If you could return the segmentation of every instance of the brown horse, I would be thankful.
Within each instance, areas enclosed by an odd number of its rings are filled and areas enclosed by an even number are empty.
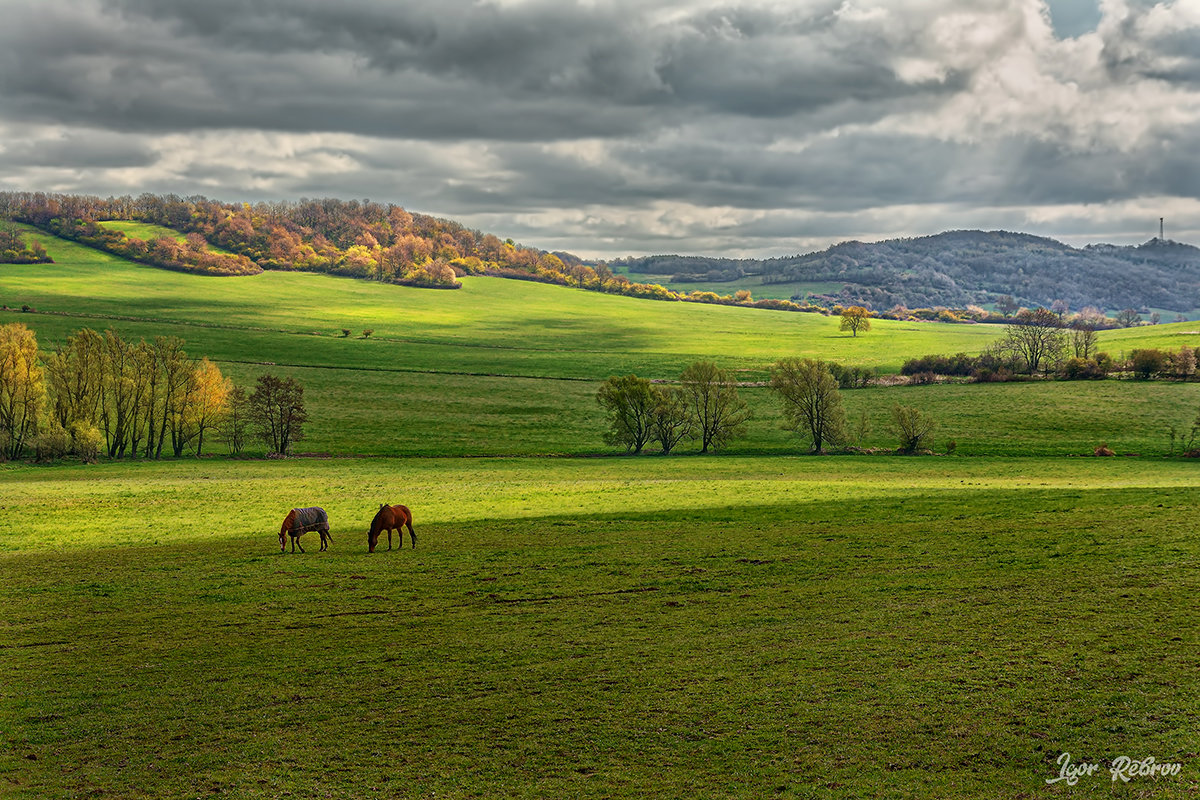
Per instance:
[[[403,550],[403,528],[407,527],[414,550],[416,545],[416,538],[412,523],[412,515],[410,509],[403,505],[392,505],[382,504],[371,523],[368,535],[369,552],[374,553],[381,531],[386,530],[388,534],[389,550],[392,550],[392,530],[396,531],[399,537],[399,547]]]
[[[328,518],[326,512],[320,507],[292,508],[285,517],[281,526],[279,537],[281,552],[286,552],[286,538],[290,535],[292,544],[292,553],[296,551],[300,536],[309,531],[316,530],[319,534],[321,542],[320,551],[328,550],[328,541],[333,540],[329,531]],[[306,552],[301,544],[299,548],[301,553]]]

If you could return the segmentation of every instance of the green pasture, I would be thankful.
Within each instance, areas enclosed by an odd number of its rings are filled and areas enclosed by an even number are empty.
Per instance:
[[[159,238],[167,237],[179,242],[186,242],[186,234],[174,229],[150,223],[124,220],[110,220],[97,223],[103,227],[121,231],[128,237],[148,241],[152,241]],[[213,252],[231,254],[226,249],[210,244],[207,248]]]
[[[1185,436],[1200,407],[1200,384],[1130,381],[957,384],[844,391],[850,421],[867,414],[866,447],[894,447],[886,422],[892,404],[916,405],[938,419],[935,450],[956,441],[955,455],[802,457],[762,379],[780,356],[812,356],[894,372],[912,355],[979,351],[1003,332],[998,326],[881,322],[856,340],[819,315],[628,299],[518,281],[470,277],[461,291],[424,290],[295,272],[222,279],[156,270],[37,233],[57,264],[0,267],[0,323],[27,323],[47,351],[80,327],[114,328],[130,338],[175,335],[246,387],[265,371],[301,380],[311,417],[299,460],[194,459],[0,467],[0,664],[0,798],[548,797],[1186,797],[1198,792],[1197,558],[1198,465],[1166,456],[1171,426]],[[616,456],[602,443],[597,382],[627,372],[668,381],[699,358],[736,370],[753,415],[744,438],[720,456]],[[1183,762],[1182,776],[1112,784],[1106,770],[1074,787],[1049,786],[1060,752],[1096,764],[1121,756]],[[334,525],[331,551],[280,555],[277,526],[291,506],[324,505]],[[366,554],[367,522],[383,501],[413,507],[418,549]],[[1101,333],[1104,350],[1200,345],[1194,322]],[[1103,442],[1126,458],[1082,458]]]
[[[869,335],[855,338],[839,330],[839,318],[811,314],[626,298],[555,286],[495,278],[466,278],[460,291],[417,289],[317,274],[270,271],[257,276],[215,277],[176,273],[139,265],[52,237],[36,234],[57,263],[33,269],[10,265],[0,270],[0,304],[82,315],[117,315],[163,323],[336,336],[348,328],[356,338],[369,328],[373,338],[391,340],[412,350],[438,345],[474,350],[484,349],[499,373],[539,369],[541,374],[602,378],[627,366],[654,370],[647,377],[672,378],[695,358],[712,358],[731,368],[759,373],[783,355],[807,355],[896,371],[905,358],[930,352],[979,351],[1000,332],[988,326],[946,326],[878,321]]]
[[[1193,796],[1198,781],[1194,731],[1199,723],[1196,502],[1200,499],[1194,464],[1126,459],[921,459],[704,457],[688,459],[319,459],[278,462],[184,462],[0,468],[8,526],[0,535],[0,650],[7,678],[0,688],[0,795],[13,798],[137,797],[884,797]],[[1060,753],[1098,764],[1121,755],[1184,763],[1182,776],[1112,784],[1106,771],[1074,788],[1046,786]],[[334,539],[329,553],[279,554],[275,527],[289,506],[320,503],[330,511]],[[414,508],[418,548],[366,554],[366,522],[383,499]]]
[[[787,300],[797,295],[803,296],[807,293],[820,294],[835,294],[841,290],[844,284],[834,281],[798,281],[764,284],[760,275],[747,276],[733,281],[675,281],[672,274],[660,274],[634,273],[624,269],[614,270],[625,275],[632,281],[644,283],[658,284],[677,292],[708,291],[723,296],[731,296],[738,291],[743,289],[751,291],[753,299],[782,299]]]
[[[753,413],[746,435],[730,449],[737,454],[793,453],[801,446],[783,429],[774,395],[761,385],[770,364],[784,355],[806,355],[893,370],[908,357],[927,353],[976,352],[1002,332],[995,326],[877,321],[871,331],[855,339],[839,331],[836,317],[629,299],[519,281],[475,277],[458,291],[423,290],[320,275],[271,272],[252,277],[218,278],[182,274],[135,265],[91,249],[43,235],[58,264],[0,267],[0,322],[20,321],[33,328],[47,351],[81,327],[113,328],[130,338],[179,335],[193,356],[208,356],[238,382],[249,386],[263,372],[293,375],[304,384],[311,418],[302,452],[377,455],[576,455],[610,452],[602,443],[603,422],[594,400],[598,380],[627,372],[670,381],[694,360],[713,359],[749,383],[742,391]],[[1166,455],[1171,427],[1186,435],[1200,405],[1195,384],[1096,382],[874,388],[843,393],[851,420],[866,412],[870,428],[860,446],[890,447],[889,416],[893,404],[918,406],[939,420],[935,448],[954,440],[961,455],[1058,455],[1090,453],[1104,442],[1119,453]],[[1200,344],[1200,335],[1186,323],[1102,333],[1102,346],[1116,353],[1134,347]],[[17,311],[25,303],[37,313]]]

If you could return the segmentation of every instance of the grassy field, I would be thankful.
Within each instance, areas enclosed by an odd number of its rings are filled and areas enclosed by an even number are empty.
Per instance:
[[[786,355],[815,356],[894,372],[907,357],[928,353],[977,352],[1002,332],[994,326],[877,321],[872,331],[855,339],[839,331],[836,317],[638,300],[516,281],[474,277],[459,291],[421,290],[318,275],[270,272],[251,277],[211,279],[140,266],[46,236],[55,265],[7,266],[0,273],[0,304],[33,306],[39,313],[0,312],[0,321],[20,321],[33,327],[47,350],[81,327],[113,328],[130,337],[180,336],[193,356],[208,355],[238,382],[249,385],[265,371],[294,375],[305,385],[312,418],[304,451],[385,455],[459,455],[582,454],[605,452],[594,388],[607,376],[632,372],[655,379],[673,379],[694,360],[711,359],[750,382],[765,380],[770,363]],[[955,439],[962,455],[1080,454],[1106,442],[1120,453],[1166,454],[1171,426],[1186,432],[1200,406],[1196,385],[1114,382],[882,388],[845,393],[849,415],[868,414],[871,431],[861,445],[889,446],[888,417],[893,403],[922,407],[938,417],[940,442]],[[732,448],[739,453],[793,452],[798,445],[780,427],[778,408],[769,389],[748,387],[743,392],[754,414],[745,437]],[[1101,345],[1113,352],[1139,346],[1200,345],[1200,334],[1186,324],[1104,332]]]
[[[1044,795],[1061,751],[1091,763],[1126,755],[1184,762],[1184,776],[1112,786],[1105,772],[1077,792],[1181,798],[1196,791],[1194,728],[1200,721],[1195,596],[1199,545],[1192,533],[1198,483],[1192,464],[1126,461],[716,458],[660,462],[630,459],[370,460],[109,465],[92,468],[6,468],[6,513],[24,522],[2,538],[5,684],[0,691],[0,793],[7,797],[642,797],[1011,797]],[[278,554],[274,527],[288,506],[301,501],[327,505],[335,537],[330,553]],[[365,523],[382,498],[417,508],[418,549],[366,554]]]
[[[760,275],[748,276],[732,281],[673,281],[673,274],[636,273],[623,269],[618,269],[614,272],[626,275],[631,281],[658,284],[677,292],[710,291],[722,296],[731,296],[739,290],[750,290],[754,299],[774,298],[787,300],[797,295],[803,297],[806,293],[821,294],[835,294],[841,290],[843,283],[831,281],[799,281],[767,284],[763,284]]]
[[[892,403],[920,406],[938,419],[937,449],[956,439],[953,457],[799,457],[767,388],[742,390],[754,414],[746,438],[722,456],[604,457],[595,385],[612,373],[672,379],[694,359],[711,358],[752,383],[781,355],[808,355],[891,370],[914,354],[980,351],[1000,328],[884,322],[853,340],[830,317],[617,298],[525,282],[473,278],[459,292],[420,290],[301,273],[212,279],[156,270],[43,236],[56,265],[0,267],[0,304],[38,310],[0,312],[35,329],[45,349],[84,325],[140,338],[172,333],[246,386],[266,370],[299,377],[313,418],[301,448],[328,458],[0,466],[0,508],[11,522],[0,534],[0,796],[7,798],[378,797],[1037,797],[1056,794],[1191,798],[1200,790],[1194,731],[1200,722],[1195,516],[1200,480],[1194,462],[1165,458],[1170,425],[1186,431],[1200,406],[1200,385],[1159,382],[1038,383],[876,388],[843,393],[850,417],[868,415],[867,446],[893,446],[885,424]],[[1103,763],[1122,755],[1184,763],[1182,776],[1112,784],[1105,767],[1073,788],[1046,785],[1064,751],[1077,762]],[[331,552],[280,555],[276,531],[289,507],[324,505],[334,526]],[[413,507],[419,548],[366,554],[366,525],[382,501]],[[1106,349],[1200,344],[1191,323],[1103,333]],[[1076,458],[1104,442],[1128,459]]]
[[[151,241],[163,237],[167,237],[180,242],[186,241],[186,234],[174,229],[149,223],[123,220],[109,220],[98,223],[103,227],[122,231],[127,237]],[[207,250],[224,254],[231,254],[226,249],[210,244]]]

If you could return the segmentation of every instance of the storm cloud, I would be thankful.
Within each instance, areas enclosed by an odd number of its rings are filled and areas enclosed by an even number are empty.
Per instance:
[[[663,2],[644,0],[345,0],[336,4],[315,0],[13,0],[0,33],[0,189],[120,194],[153,191],[252,201],[322,196],[365,197],[455,219],[533,245],[602,257],[652,252],[771,256],[805,251],[843,239],[925,234],[956,227],[1022,229],[1070,241],[1142,242],[1157,233],[1157,217],[1166,215],[1172,237],[1200,241],[1200,172],[1192,150],[1200,120],[1200,8],[1194,0],[1055,0],[1053,9],[1041,0],[778,0]]]

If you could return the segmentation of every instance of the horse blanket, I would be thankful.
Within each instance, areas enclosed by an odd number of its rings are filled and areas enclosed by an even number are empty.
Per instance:
[[[317,530],[328,533],[330,529],[327,514],[322,507],[292,508],[295,513],[293,525],[290,531],[291,535],[298,535],[302,533]]]

